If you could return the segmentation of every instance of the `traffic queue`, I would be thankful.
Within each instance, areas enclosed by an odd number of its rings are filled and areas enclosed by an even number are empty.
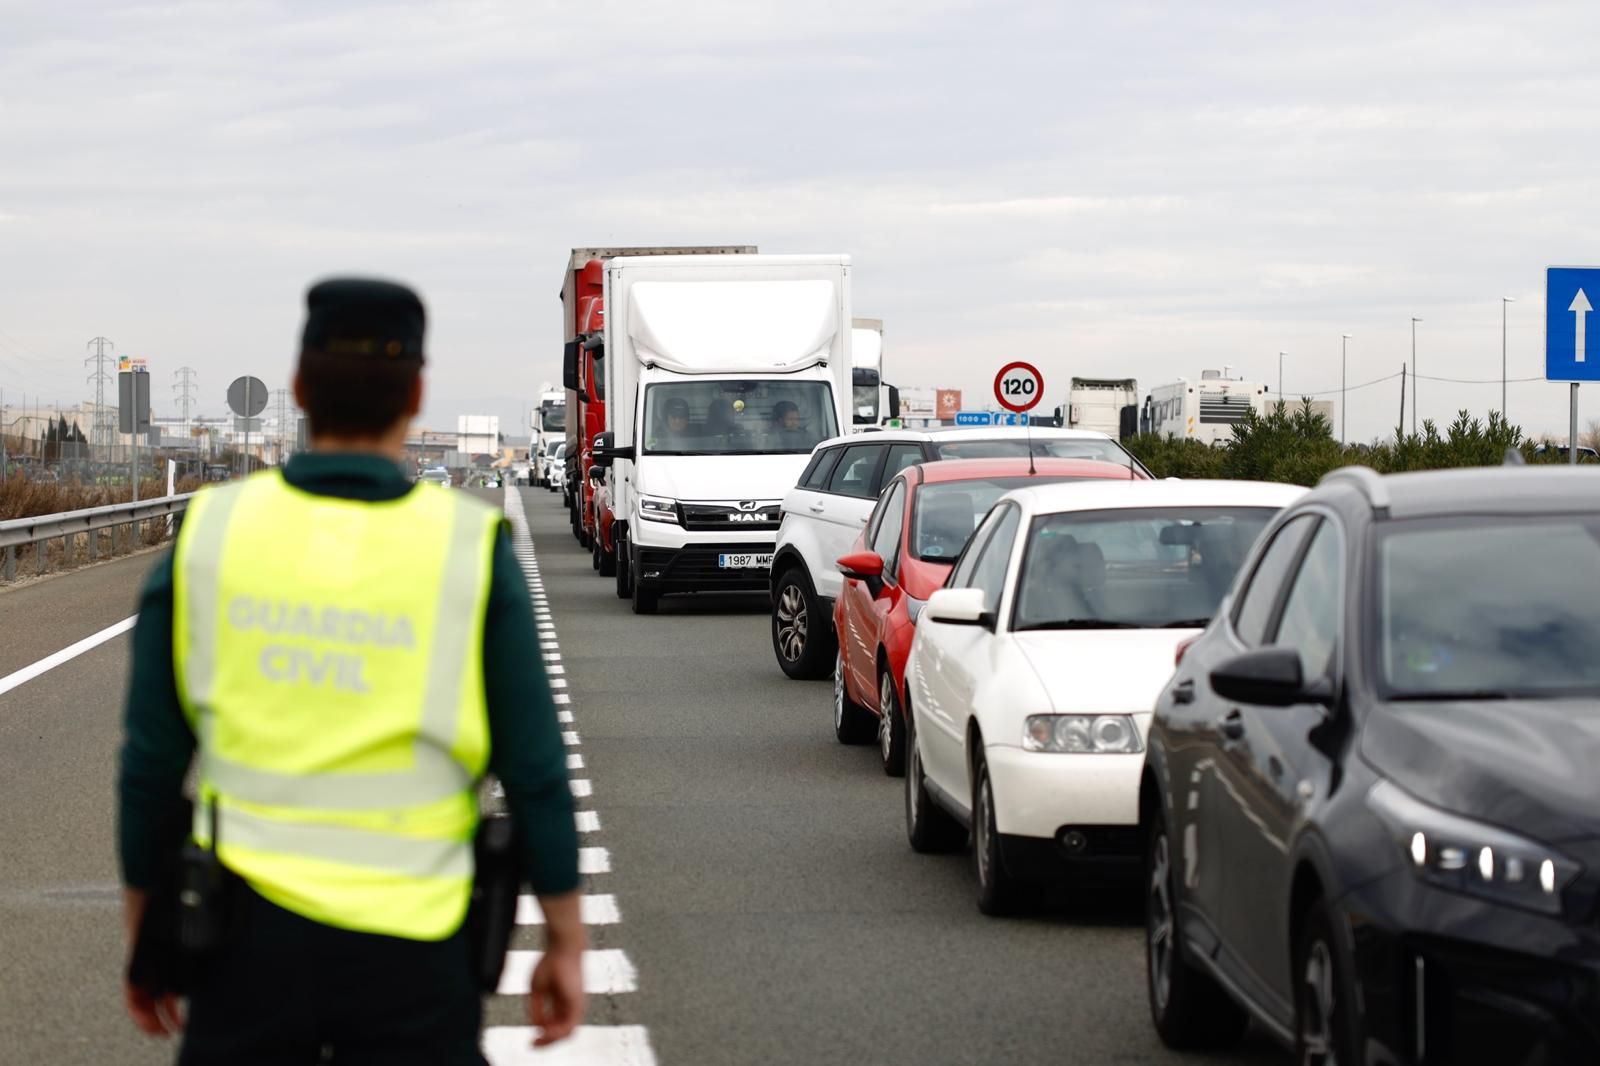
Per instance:
[[[848,259],[723,253],[636,259],[576,250],[572,279],[589,275],[592,301],[626,299],[627,314],[595,316],[601,331],[568,342],[568,381],[579,409],[566,488],[575,533],[636,614],[655,614],[661,596],[694,591],[761,591],[769,597],[772,654],[790,679],[831,679],[832,728],[841,744],[876,743],[884,772],[902,778],[906,837],[918,853],[970,848],[977,906],[993,916],[1026,910],[1041,894],[1109,880],[1144,902],[1149,1008],[1159,1036],[1173,1048],[1222,1048],[1240,1039],[1251,1019],[1310,1063],[1600,1062],[1600,783],[1600,475],[1585,469],[1508,468],[1381,476],[1360,468],[1337,471],[1312,490],[1275,483],[1157,479],[1109,436],[1080,429],[1010,428],[848,431],[838,338],[849,332]],[[693,342],[696,307],[709,297],[753,299],[768,310],[766,340],[741,333],[739,351],[765,363],[734,374],[732,356]],[[1036,369],[1013,363],[995,381],[999,402],[1025,410],[1044,391]],[[671,284],[699,274],[712,289],[692,297]]]

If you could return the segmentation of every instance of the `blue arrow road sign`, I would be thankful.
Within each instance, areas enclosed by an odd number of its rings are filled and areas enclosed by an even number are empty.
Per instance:
[[[1030,415],[1026,413],[1005,412],[994,415],[994,424],[998,426],[1029,426]]]
[[[965,411],[956,413],[955,420],[956,426],[989,426],[993,424],[993,416],[990,412],[976,411]]]
[[[1600,268],[1551,267],[1547,271],[1546,342],[1546,379],[1552,381],[1577,382],[1600,381],[1600,345],[1592,345],[1587,332],[1594,301],[1600,300]]]

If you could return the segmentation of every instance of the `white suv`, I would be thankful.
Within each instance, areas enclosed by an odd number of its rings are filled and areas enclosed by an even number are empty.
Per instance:
[[[831,438],[817,445],[796,486],[785,495],[770,576],[772,644],[779,665],[791,679],[815,679],[829,675],[836,651],[831,609],[843,583],[835,561],[848,551],[868,519],[882,487],[907,466],[943,459],[1026,456],[1031,446],[1034,455],[1092,459],[1128,464],[1151,476],[1120,444],[1100,432],[1047,427],[889,430]]]

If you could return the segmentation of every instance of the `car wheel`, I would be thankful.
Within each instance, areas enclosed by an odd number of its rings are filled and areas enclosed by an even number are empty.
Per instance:
[[[849,695],[842,658],[842,651],[836,650],[833,689],[834,723],[836,738],[842,744],[863,744],[872,739],[874,732],[871,712],[857,704]]]
[[[1231,1046],[1241,1038],[1249,1021],[1246,1014],[1211,977],[1195,967],[1184,955],[1178,918],[1174,858],[1164,816],[1158,812],[1149,828],[1146,852],[1146,934],[1147,996],[1154,1026],[1165,1045],[1184,1051]]]
[[[801,567],[786,568],[779,578],[772,604],[771,633],[774,652],[780,667],[789,678],[811,681],[826,676],[828,653],[832,649],[831,626]]]
[[[973,788],[972,827],[974,867],[978,883],[977,906],[982,913],[993,916],[1009,915],[1017,910],[1023,894],[1023,885],[1005,869],[995,819],[995,809],[992,784],[986,761],[980,753],[975,768]]]
[[[629,544],[624,531],[619,531],[614,535],[616,566],[616,596],[621,599],[632,599],[632,570]]]
[[[913,718],[907,715],[905,792],[905,813],[908,840],[913,850],[920,853],[941,853],[955,850],[965,842],[965,830],[949,813],[937,804],[928,791]]]
[[[879,674],[879,711],[877,729],[881,761],[886,775],[899,776],[905,771],[906,745],[904,716],[901,712],[893,676],[889,669],[883,667]]]
[[[1356,1048],[1361,1045],[1355,1030],[1352,1008],[1354,1002],[1352,983],[1347,976],[1351,971],[1337,938],[1332,917],[1325,902],[1319,898],[1312,904],[1295,948],[1296,999],[1296,1061],[1303,1066],[1348,1066],[1356,1061]]]
[[[644,581],[635,574],[631,581],[631,605],[633,613],[637,615],[653,615],[657,613],[659,593],[655,586]]]

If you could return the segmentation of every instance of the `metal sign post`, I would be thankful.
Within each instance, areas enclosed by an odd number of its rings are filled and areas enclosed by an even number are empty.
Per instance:
[[[265,409],[268,399],[268,391],[260,379],[247,375],[234,379],[227,391],[228,403],[235,415],[242,419],[244,461],[244,472],[248,475],[250,468],[248,446],[252,419],[259,415]],[[240,425],[236,419],[236,428]]]
[[[139,434],[150,429],[149,388],[149,374],[142,365],[132,365],[118,373],[119,419],[119,432],[131,435],[130,476],[132,484],[132,500],[137,503],[139,497],[138,468]]]

